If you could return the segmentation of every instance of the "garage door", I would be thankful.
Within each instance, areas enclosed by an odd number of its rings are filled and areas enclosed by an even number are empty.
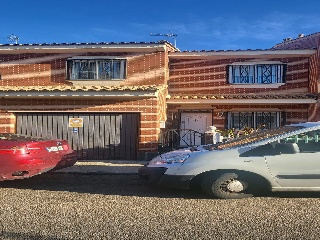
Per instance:
[[[79,160],[136,160],[137,156],[138,137],[139,127],[139,114],[135,113],[115,113],[111,114],[107,113],[16,113],[16,119],[17,133],[32,136],[55,138],[68,140],[73,149],[77,151]]]

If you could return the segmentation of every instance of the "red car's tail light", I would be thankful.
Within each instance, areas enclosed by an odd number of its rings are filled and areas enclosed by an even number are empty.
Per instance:
[[[0,149],[0,154],[28,154],[30,153],[28,148],[26,147],[28,146],[13,146],[15,147],[8,148],[4,148]]]
[[[66,144],[61,145],[63,146],[63,149],[67,151],[68,149],[69,151],[69,146],[70,145]]]

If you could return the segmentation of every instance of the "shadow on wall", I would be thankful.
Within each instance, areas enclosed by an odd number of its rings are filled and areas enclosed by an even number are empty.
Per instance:
[[[151,152],[138,151],[137,147],[133,146],[129,148],[125,148],[118,145],[119,146],[116,146],[110,145],[103,148],[102,147],[90,148],[75,150],[77,154],[78,161],[93,160],[117,160],[122,161],[120,160],[141,161],[147,161],[158,155],[159,151]]]

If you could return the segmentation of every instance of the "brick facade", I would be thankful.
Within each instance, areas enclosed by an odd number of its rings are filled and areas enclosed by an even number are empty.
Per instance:
[[[165,101],[166,95],[166,90],[168,58],[168,50],[172,48],[165,43],[155,47],[150,46],[151,50],[140,52],[138,47],[130,52],[117,51],[117,48],[109,50],[96,52],[90,48],[84,52],[82,48],[77,51],[67,49],[58,53],[51,53],[52,49],[48,48],[47,53],[39,52],[35,49],[30,51],[21,49],[12,50],[7,53],[2,53],[0,48],[0,73],[1,77],[0,86],[5,94],[4,88],[10,87],[14,90],[23,85],[26,91],[31,88],[31,92],[38,92],[40,87],[51,87],[58,86],[62,88],[83,83],[83,81],[75,82],[66,80],[66,65],[67,59],[76,56],[87,56],[91,57],[95,56],[120,57],[127,59],[126,79],[121,81],[120,85],[128,88],[132,87],[132,93],[136,86],[156,86],[158,90],[156,90],[153,97],[132,97],[100,99],[90,98],[68,98],[32,97],[0,98],[1,109],[0,116],[0,132],[7,132],[14,133],[16,129],[14,112],[84,112],[116,112],[125,113],[127,112],[140,113],[140,117],[139,152],[153,152],[157,151],[158,136],[160,131],[159,125],[160,121],[165,121],[166,113]],[[94,88],[96,84],[94,82],[87,88]]]
[[[179,115],[183,112],[206,112],[212,114],[212,124],[221,129],[226,128],[227,112],[252,111],[258,112],[271,111],[277,111],[282,113],[281,124],[309,121],[319,121],[319,105],[314,99],[314,95],[319,95],[319,50],[309,50],[305,52],[296,50],[282,52],[278,50],[254,51],[212,52],[180,52],[167,42],[162,43],[111,45],[107,44],[87,45],[74,45],[24,46],[18,45],[14,46],[0,45],[0,52],[0,106],[0,132],[9,132],[14,133],[16,129],[15,112],[99,112],[140,113],[138,149],[140,155],[157,152],[159,136],[160,132],[172,128],[179,128]],[[68,59],[76,56],[87,57],[121,57],[127,60],[126,78],[114,86],[109,82],[110,89],[104,90],[104,94],[110,92],[111,96],[105,97],[96,97],[98,90],[104,83],[92,81],[71,81],[66,78],[66,63]],[[284,84],[273,87],[264,84],[259,87],[236,86],[228,83],[227,78],[227,66],[234,63],[269,63],[279,62],[287,65]],[[71,90],[76,94],[88,92],[88,97],[64,97],[64,92]],[[121,91],[116,86],[122,86],[132,94],[112,97],[113,93]],[[152,88],[153,94],[148,95],[136,86],[142,86],[147,88],[149,94]],[[160,123],[165,122],[165,129],[161,129]],[[17,97],[5,95],[9,92]],[[50,92],[54,93],[56,97],[50,97]],[[20,92],[25,93],[24,97],[19,96]],[[45,95],[42,89],[47,89]],[[133,93],[140,92],[139,96]]]

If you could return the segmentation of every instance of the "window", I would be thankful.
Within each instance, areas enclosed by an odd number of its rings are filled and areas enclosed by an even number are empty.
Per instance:
[[[118,80],[125,79],[126,75],[126,59],[71,59],[67,61],[67,79],[74,80]]]
[[[320,131],[318,130],[313,130],[315,131],[311,131],[298,134],[280,140],[282,141],[279,142],[289,144],[287,143],[297,144],[297,145],[299,148],[300,152],[320,152]]]
[[[269,156],[280,155],[280,151],[274,147],[271,143],[267,143],[269,144],[262,145],[254,148],[246,152],[240,154],[239,157],[245,157],[260,156],[264,156],[268,155]]]
[[[229,112],[228,115],[228,129],[232,129],[233,128],[241,130],[247,127],[257,129],[273,129],[280,126],[280,112]]]
[[[256,65],[228,65],[228,80],[230,84],[268,84],[285,83],[285,70],[286,64],[258,64]]]

